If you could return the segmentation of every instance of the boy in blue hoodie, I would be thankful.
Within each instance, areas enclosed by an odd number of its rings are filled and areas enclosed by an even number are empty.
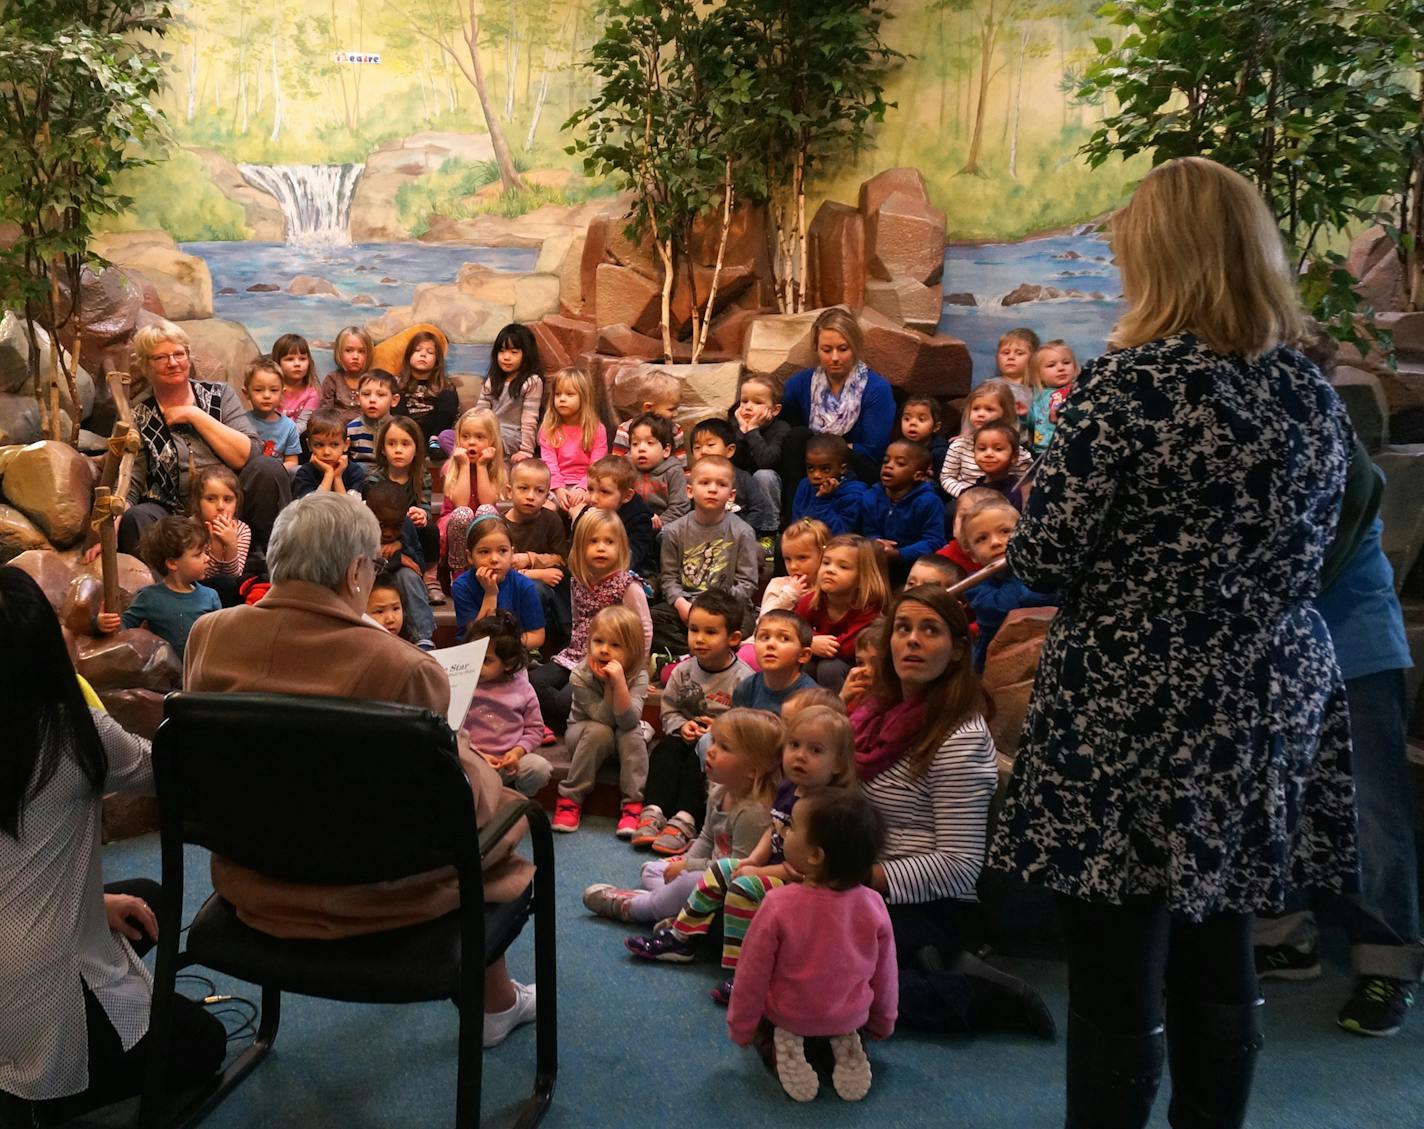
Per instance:
[[[880,483],[866,492],[862,505],[862,534],[877,543],[885,553],[893,587],[903,584],[914,561],[923,555],[935,552],[946,543],[942,505],[930,481],[932,462],[929,448],[902,438],[889,444],[882,461]]]
[[[975,673],[982,673],[988,647],[1010,612],[1020,608],[1058,605],[1057,595],[1040,593],[1030,589],[1007,568],[966,591],[964,596],[973,611],[980,632],[971,654]],[[976,563],[983,567],[1002,557],[1019,517],[1019,512],[1007,502],[996,498],[984,502],[962,518],[961,528],[967,550]]]
[[[819,520],[827,526],[832,536],[860,532],[865,485],[853,477],[847,479],[846,468],[849,458],[849,447],[841,436],[829,434],[813,434],[807,441],[805,448],[806,477],[797,488],[792,505],[792,523],[804,517]]]

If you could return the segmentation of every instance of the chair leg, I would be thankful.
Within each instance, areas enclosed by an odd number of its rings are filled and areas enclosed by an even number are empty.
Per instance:
[[[474,976],[464,975],[461,998],[456,1000],[458,1013],[456,1129],[479,1129],[482,1092],[484,993],[483,969],[479,969]]]
[[[163,1129],[185,1129],[198,1123],[213,1109],[266,1058],[275,1042],[280,1022],[281,990],[263,986],[261,1001],[261,1015],[257,1034],[251,1044],[230,1064],[225,1068],[213,1087],[206,1088],[195,1095],[189,1104],[162,1123]]]

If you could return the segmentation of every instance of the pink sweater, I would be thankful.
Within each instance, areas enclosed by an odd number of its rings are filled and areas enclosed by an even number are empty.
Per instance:
[[[608,454],[607,432],[603,424],[598,424],[591,450],[582,449],[582,429],[575,427],[563,426],[560,430],[563,442],[556,448],[550,443],[546,434],[540,432],[540,455],[550,469],[550,490],[566,487],[585,487],[589,465]]]
[[[898,1009],[898,975],[892,926],[882,897],[864,885],[841,891],[795,883],[770,891],[753,919],[742,949],[727,1019],[732,1042],[748,1046],[763,1015],[776,1026],[806,1037],[847,1034],[864,1026],[872,1037],[884,1038],[893,1031]]]
[[[537,752],[543,739],[544,724],[535,692],[525,672],[521,670],[508,677],[481,683],[468,711],[462,727],[468,737],[472,749],[485,754],[501,755],[518,745],[527,753]]]

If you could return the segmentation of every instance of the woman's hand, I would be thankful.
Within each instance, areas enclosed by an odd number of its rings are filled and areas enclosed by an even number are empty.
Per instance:
[[[840,648],[839,640],[833,635],[814,635],[811,645],[812,656],[819,658],[835,658]]]
[[[412,506],[408,510],[406,515],[417,528],[424,528],[428,522],[428,516],[426,512],[423,508],[416,506]]]
[[[130,895],[104,893],[104,908],[109,929],[133,941],[145,939],[158,940],[158,923],[152,909],[143,899]]]
[[[663,879],[665,884],[674,881],[686,868],[686,860],[683,858],[677,858],[668,863],[663,872]]]
[[[489,596],[497,595],[499,582],[497,570],[494,566],[485,566],[475,570],[475,576],[485,594]]]
[[[171,405],[160,405],[166,427],[172,427],[184,424],[193,424],[196,416],[203,414],[194,403],[184,403]]]

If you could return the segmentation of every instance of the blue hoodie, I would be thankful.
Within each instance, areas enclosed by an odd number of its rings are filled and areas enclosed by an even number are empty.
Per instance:
[[[860,532],[863,518],[862,512],[867,489],[864,483],[853,477],[846,477],[830,495],[818,496],[809,479],[803,479],[797,488],[793,501],[791,519],[795,521],[805,518],[819,520],[827,526],[832,536]]]
[[[900,561],[908,564],[923,555],[937,551],[946,544],[944,509],[932,485],[927,482],[918,482],[899,500],[891,500],[882,484],[877,484],[866,492],[862,505],[861,531],[867,538],[888,540],[896,543]]]
[[[988,647],[1011,611],[1021,608],[1057,606],[1059,601],[1057,595],[1035,592],[1010,572],[1005,571],[965,591],[964,597],[972,609],[979,629],[979,635],[972,652],[972,662],[977,673],[982,673]]]

